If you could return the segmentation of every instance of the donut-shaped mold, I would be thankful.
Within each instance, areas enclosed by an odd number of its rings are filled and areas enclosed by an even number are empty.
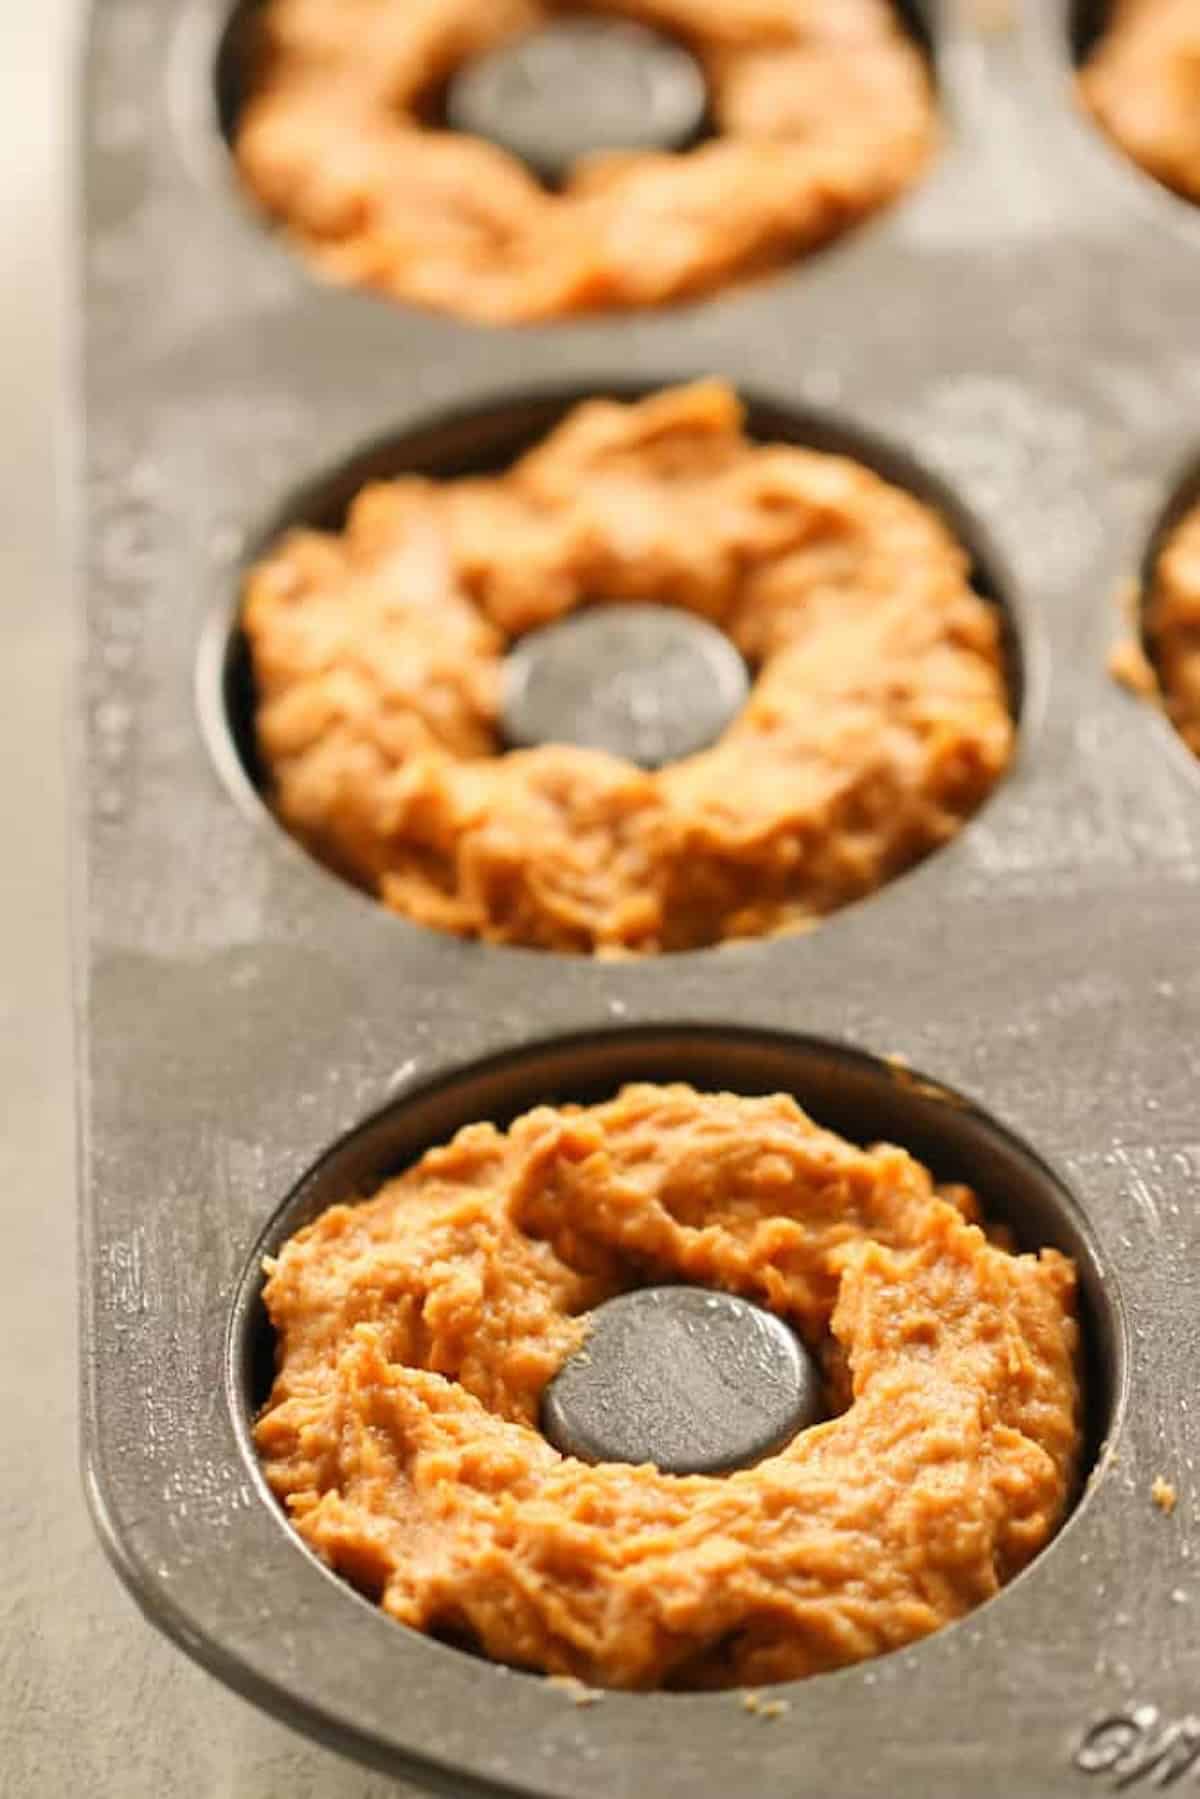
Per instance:
[[[1003,616],[972,587],[969,558],[937,511],[851,458],[747,437],[740,403],[725,385],[708,381],[631,403],[584,403],[501,476],[439,483],[416,477],[367,486],[352,500],[343,531],[291,533],[249,572],[242,615],[257,703],[257,751],[279,818],[323,860],[411,920],[469,937],[567,952],[630,954],[676,951],[802,927],[879,886],[952,837],[1003,775],[1013,747],[1013,700]],[[711,747],[652,771],[598,750],[559,742],[505,754],[499,728],[507,647],[583,607],[637,603],[675,608],[720,626],[756,677],[746,706]]]
[[[597,118],[596,152],[577,159],[554,189],[506,147],[524,141],[518,122],[494,141],[447,127],[446,92],[478,61],[562,27],[563,8],[536,0],[359,0],[332,6],[316,0],[272,0],[239,12],[225,37],[218,73],[219,109],[246,187],[312,266],[327,277],[490,324],[524,322],[607,308],[646,307],[703,294],[813,251],[894,200],[922,176],[937,138],[927,59],[890,0],[841,0],[832,8],[782,0],[599,0],[576,10],[592,33],[649,27],[691,54],[708,88],[707,131],[685,149],[615,147],[606,139],[596,54],[546,57],[545,100],[561,123]],[[533,55],[515,92],[522,97],[541,66]]]

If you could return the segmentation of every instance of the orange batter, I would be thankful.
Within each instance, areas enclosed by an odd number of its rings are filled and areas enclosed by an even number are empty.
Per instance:
[[[567,9],[548,0],[267,0],[256,84],[238,129],[237,158],[246,186],[325,275],[481,321],[517,323],[599,308],[646,306],[704,292],[787,261],[827,241],[903,193],[926,168],[936,132],[925,62],[884,0],[601,0]],[[693,50],[707,77],[717,136],[686,155],[607,153],[578,164],[560,192],[550,192],[514,157],[482,140],[426,127],[431,99],[470,58],[543,25],[562,10],[617,14],[672,34]]]
[[[441,483],[413,476],[364,490],[340,535],[294,532],[249,575],[243,614],[258,692],[257,737],[280,819],[322,858],[412,920],[466,936],[564,951],[624,954],[684,949],[801,926],[872,890],[953,836],[1005,771],[1013,741],[998,613],[971,589],[967,558],[936,513],[852,460],[746,439],[739,404],[727,386],[709,381],[633,404],[586,403],[504,476]],[[590,601],[680,606],[723,626],[758,676],[746,708],[712,748],[651,774],[600,751],[556,745],[501,756],[497,728],[503,651],[511,640]]]
[[[1144,611],[1144,630],[1155,673],[1171,719],[1190,748],[1200,756],[1200,505],[1192,509],[1172,531],[1159,556]]]
[[[1078,81],[1082,98],[1101,126],[1124,152],[1155,178],[1188,199],[1200,202],[1200,9],[1194,0],[1114,0],[1108,27],[1090,55]]]
[[[643,1084],[593,1108],[535,1109],[504,1133],[473,1125],[362,1205],[334,1207],[295,1237],[269,1267],[264,1299],[278,1334],[277,1379],[255,1430],[267,1477],[307,1544],[403,1624],[463,1641],[511,1665],[624,1688],[754,1685],[816,1673],[900,1647],[967,1613],[1026,1565],[1057,1530],[1076,1487],[1081,1438],[1074,1269],[1060,1254],[1016,1255],[985,1232],[968,1189],[935,1187],[927,1171],[897,1147],[857,1148],[811,1122],[788,1096],[751,1099]],[[564,1459],[536,1430],[541,1391],[586,1334],[586,1310],[630,1286],[674,1280],[730,1290],[770,1307],[788,1321],[824,1365],[831,1417],[758,1466],[723,1477],[662,1475],[653,1467]]]

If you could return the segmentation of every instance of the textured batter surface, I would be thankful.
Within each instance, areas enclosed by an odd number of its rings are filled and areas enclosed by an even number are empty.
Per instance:
[[[1153,581],[1144,610],[1144,630],[1154,669],[1171,719],[1193,752],[1200,756],[1200,507],[1196,507],[1186,515],[1168,538],[1157,561]]]
[[[268,0],[257,82],[240,124],[236,156],[252,193],[325,274],[487,322],[529,321],[598,308],[651,305],[698,293],[775,266],[821,244],[901,194],[925,169],[936,131],[924,61],[884,0],[605,0],[567,10],[619,15],[672,34],[694,50],[707,76],[716,136],[688,154],[600,154],[577,166],[560,192],[549,192],[514,157],[485,141],[428,127],[431,105],[452,74],[476,55],[542,25],[563,9],[534,0]]]
[[[269,1270],[265,1301],[278,1334],[277,1378],[255,1433],[270,1483],[311,1548],[403,1623],[470,1643],[503,1662],[616,1687],[716,1686],[797,1678],[895,1649],[970,1611],[1026,1564],[1057,1530],[1074,1488],[1081,1442],[1074,1268],[1057,1252],[1018,1256],[985,1234],[969,1190],[935,1188],[926,1170],[896,1147],[857,1148],[812,1123],[787,1096],[753,1099],[643,1084],[594,1109],[536,1109],[503,1133],[472,1125],[364,1204],[334,1207],[292,1240]],[[580,1314],[617,1291],[664,1279],[723,1287],[771,1307],[791,1324],[825,1366],[831,1417],[758,1466],[721,1479],[562,1458],[536,1430],[541,1391],[585,1333]]]
[[[745,439],[738,400],[720,383],[704,383],[632,404],[586,403],[504,477],[440,483],[414,477],[365,489],[340,536],[295,533],[250,574],[243,612],[259,697],[258,736],[280,819],[326,861],[414,920],[468,936],[566,951],[629,953],[678,950],[802,925],[876,887],[951,837],[1003,773],[1013,744],[997,613],[969,587],[967,557],[935,513],[854,461]],[[501,756],[496,729],[503,651],[510,640],[589,601],[648,601],[683,607],[724,627],[758,675],[747,706],[713,748],[652,774],[601,752],[557,745]]]
[[[1192,201],[1200,202],[1200,9],[1195,0],[1115,0],[1107,26],[1078,79],[1083,100],[1104,130],[1125,153],[1159,181]]]

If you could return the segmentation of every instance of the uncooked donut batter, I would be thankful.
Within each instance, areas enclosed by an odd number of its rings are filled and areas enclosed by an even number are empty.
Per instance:
[[[927,166],[937,131],[926,65],[886,0],[600,0],[567,9],[541,0],[268,0],[256,81],[237,133],[237,159],[248,188],[313,264],[333,279],[378,288],[398,298],[496,324],[545,319],[598,308],[647,306],[695,295],[777,266],[826,242],[903,193]],[[607,152],[578,162],[559,191],[550,191],[517,159],[491,142],[429,126],[431,105],[454,73],[476,56],[544,25],[564,11],[618,15],[670,34],[693,51],[705,74],[716,135],[687,153]]]
[[[1152,584],[1144,608],[1144,631],[1154,670],[1170,718],[1191,750],[1200,756],[1200,505],[1189,511],[1168,537],[1156,563]]]
[[[279,818],[329,864],[411,919],[465,936],[563,951],[623,954],[681,950],[803,926],[885,882],[952,837],[1004,773],[1013,743],[999,614],[970,587],[968,558],[935,512],[853,460],[747,439],[735,394],[711,381],[632,403],[588,402],[504,475],[440,483],[415,476],[369,487],[356,498],[342,533],[294,532],[249,575],[243,614],[258,693],[258,740]],[[502,755],[497,730],[503,652],[511,641],[590,602],[649,602],[686,609],[721,626],[757,675],[747,706],[711,748],[651,773],[601,751],[556,744]]]
[[[1090,55],[1078,80],[1083,101],[1114,142],[1149,174],[1187,199],[1200,203],[1200,9],[1194,0],[1114,0],[1108,25]]]
[[[469,1643],[500,1662],[616,1688],[715,1687],[803,1677],[900,1647],[969,1612],[1027,1564],[1057,1530],[1075,1489],[1082,1436],[1074,1266],[1054,1250],[1019,1256],[984,1226],[970,1190],[935,1186],[927,1170],[897,1147],[858,1148],[810,1121],[789,1097],[747,1098],[640,1084],[593,1108],[538,1108],[504,1132],[473,1125],[363,1204],[335,1206],[290,1241],[269,1269],[264,1299],[278,1335],[276,1381],[255,1429],[267,1476],[298,1531],[320,1557],[406,1625]],[[542,1390],[587,1333],[583,1313],[617,1292],[661,1281],[701,1284],[747,1296],[784,1317],[824,1366],[830,1417],[757,1466],[724,1476],[666,1476],[653,1467],[563,1458],[536,1429]]]

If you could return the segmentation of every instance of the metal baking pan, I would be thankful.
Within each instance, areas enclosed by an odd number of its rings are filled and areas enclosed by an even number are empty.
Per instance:
[[[445,1793],[610,1799],[770,1793],[962,1799],[1169,1785],[1200,1763],[1200,1515],[1194,1469],[1200,1412],[1191,1377],[1199,1281],[1200,773],[1157,712],[1109,682],[1105,655],[1121,623],[1114,600],[1172,507],[1200,437],[1200,216],[1131,170],[1072,109],[1071,44],[1095,19],[1057,0],[947,2],[926,14],[948,133],[933,175],[897,208],[788,274],[690,307],[516,331],[484,331],[315,283],[238,195],[216,121],[213,80],[230,0],[96,0],[86,72],[84,389],[87,419],[79,702],[84,1394],[87,1487],[108,1553],[150,1619],[239,1692],[350,1754]],[[787,1714],[765,1722],[734,1695],[607,1695],[595,1706],[396,1627],[318,1565],[288,1529],[258,1474],[247,1436],[263,1349],[257,1258],[313,1209],[374,1179],[465,1119],[605,1090],[638,1073],[791,1090],[823,1120],[862,1137],[885,1132],[974,1183],[1029,1241],[1059,1241],[1081,1261],[1091,1351],[1094,1475],[1068,1526],[1022,1577],[969,1619],[902,1653],[787,1688]],[[255,788],[235,619],[239,566],[283,519],[332,517],[364,471],[501,461],[575,394],[643,389],[708,372],[729,376],[777,431],[855,451],[946,505],[1009,620],[1020,687],[1020,752],[1010,777],[950,848],[809,935],[621,965],[460,943],[392,917],[316,865],[274,825]],[[1160,1474],[1180,1495],[1169,1518],[1150,1499]]]

